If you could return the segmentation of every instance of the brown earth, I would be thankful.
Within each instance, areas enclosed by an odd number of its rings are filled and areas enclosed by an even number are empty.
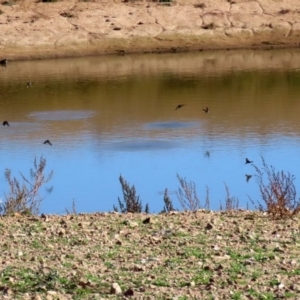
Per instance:
[[[253,1],[243,0],[174,0],[170,2],[127,0],[120,1],[102,0],[89,1],[67,0],[46,3],[34,0],[1,0],[0,11],[0,59],[28,59],[106,54],[116,53],[151,52],[171,52],[212,49],[266,48],[291,47],[299,47],[300,41],[300,0],[257,0]]]
[[[192,212],[171,212],[157,215],[135,214],[102,213],[59,216],[43,215],[39,217],[28,217],[17,214],[13,217],[0,217],[1,248],[0,265],[0,299],[66,300],[77,299],[91,300],[118,299],[167,299],[173,300],[200,299],[258,299],[299,299],[300,289],[299,279],[300,271],[300,233],[299,216],[285,220],[272,220],[266,213],[246,211],[215,212],[200,210]]]

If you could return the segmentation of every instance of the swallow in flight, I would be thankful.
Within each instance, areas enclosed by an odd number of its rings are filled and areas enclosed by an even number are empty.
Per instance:
[[[246,175],[246,180],[247,182],[251,179],[252,175],[246,174],[245,177]]]
[[[47,144],[51,146],[52,146],[52,142],[51,144],[50,140],[45,140],[43,144]]]
[[[186,105],[184,104],[181,104],[177,105],[178,106],[174,109],[176,110],[181,108]]]
[[[7,59],[4,59],[0,60],[0,65],[6,67],[7,63]]]
[[[250,161],[247,157],[245,160],[245,164],[253,163],[253,161]]]
[[[202,110],[206,113],[210,112],[209,111],[209,108],[207,107],[203,109]]]
[[[4,126],[10,126],[8,122],[9,121],[5,121],[1,124]]]

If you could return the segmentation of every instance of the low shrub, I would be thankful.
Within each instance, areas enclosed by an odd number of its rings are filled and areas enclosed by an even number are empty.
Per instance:
[[[289,172],[285,173],[284,171],[275,171],[275,167],[267,165],[267,164],[262,156],[262,162],[263,166],[261,169],[255,165],[253,165],[256,171],[256,178],[258,183],[261,196],[264,204],[258,201],[257,202],[257,206],[252,199],[250,199],[255,208],[261,210],[265,210],[274,218],[279,218],[279,219],[291,217],[299,213],[300,209],[300,199],[296,199],[296,189],[294,184],[295,176],[291,175]],[[264,176],[266,174],[267,179],[266,183],[264,180]]]
[[[12,177],[10,169],[6,169],[5,174],[5,178],[9,185],[9,193],[5,197],[5,201],[0,204],[0,213],[7,215],[12,214],[17,212],[31,214],[35,215],[39,213],[40,205],[44,198],[39,195],[40,188],[51,180],[53,174],[52,170],[47,177],[44,173],[46,165],[46,159],[41,156],[39,161],[39,163],[35,157],[34,162],[34,167],[30,170],[30,174],[31,180],[27,179],[20,171],[20,175],[22,179],[21,183],[16,177]],[[52,191],[52,187],[46,191],[51,192]]]
[[[126,180],[120,175],[119,180],[122,188],[123,196],[123,203],[119,197],[118,198],[118,202],[121,214],[122,213],[129,213],[127,212],[136,213],[141,213],[142,211],[142,203],[140,199],[136,194],[136,190],[134,185],[133,184],[131,188]],[[147,203],[144,210],[144,212],[149,213],[149,206]],[[114,211],[119,212],[118,208],[114,205],[113,207]]]

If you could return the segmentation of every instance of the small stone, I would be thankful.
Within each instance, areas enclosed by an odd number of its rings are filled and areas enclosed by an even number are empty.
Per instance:
[[[285,287],[284,284],[280,283],[278,286],[279,289],[283,289]]]
[[[211,223],[207,223],[206,227],[205,228],[206,230],[210,230],[214,227],[213,226]]]
[[[110,292],[112,294],[122,294],[122,291],[118,283],[113,283],[111,287]]]
[[[134,293],[133,289],[130,288],[124,292],[124,295],[125,297],[129,297],[134,295]]]
[[[151,218],[149,217],[147,217],[147,218],[143,220],[143,224],[149,224],[151,222]]]
[[[47,290],[47,295],[55,296],[58,294],[56,293],[58,292],[54,291],[49,290],[48,292]]]

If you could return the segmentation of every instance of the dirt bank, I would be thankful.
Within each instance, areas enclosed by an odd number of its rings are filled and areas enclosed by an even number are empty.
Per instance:
[[[34,0],[2,0],[0,7],[0,59],[23,59],[61,57],[118,53],[179,51],[216,49],[298,47],[300,42],[300,2],[296,0],[258,0],[254,1],[240,0],[212,0],[208,1],[194,0],[174,0],[170,3],[132,0],[118,1],[105,1],[101,0],[89,1],[67,0],[51,2],[38,2]]]

